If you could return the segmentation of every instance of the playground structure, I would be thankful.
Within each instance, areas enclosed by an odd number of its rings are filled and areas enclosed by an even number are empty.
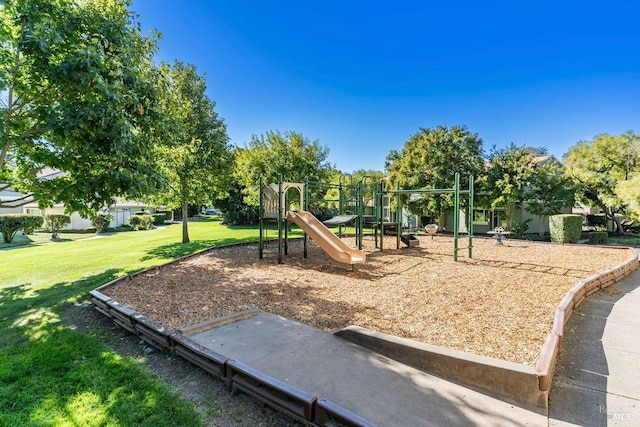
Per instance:
[[[358,182],[349,184],[345,183],[341,177],[339,184],[328,184],[309,181],[305,183],[285,182],[280,175],[279,181],[265,186],[260,181],[260,218],[259,256],[262,260],[265,245],[266,222],[272,220],[277,221],[278,263],[282,263],[283,255],[288,255],[288,222],[293,222],[304,231],[304,259],[308,254],[308,237],[312,238],[330,257],[339,262],[352,265],[366,262],[366,254],[362,251],[363,231],[366,226],[373,229],[377,247],[383,252],[383,237],[386,230],[394,230],[396,238],[396,249],[400,248],[402,242],[409,247],[417,246],[419,242],[415,235],[402,233],[402,217],[401,194],[427,194],[450,193],[454,195],[453,257],[456,262],[460,249],[468,249],[468,257],[472,259],[472,249],[473,223],[472,219],[474,178],[469,176],[469,190],[460,190],[460,175],[455,173],[454,188],[436,189],[421,189],[403,190],[398,183],[396,190],[386,190],[386,179],[375,182],[372,177],[365,177]],[[317,219],[309,210],[310,202],[335,203],[338,208],[338,215],[323,222]],[[460,248],[458,243],[459,237],[460,194],[468,195],[467,223],[468,245]],[[342,241],[342,227],[349,224],[354,224],[357,249],[351,248]],[[383,214],[385,196],[389,201],[389,206],[393,195],[396,199],[396,213],[394,222],[384,221]],[[338,199],[314,198],[312,190],[326,191],[330,189],[338,190]],[[438,226],[425,228],[427,232],[433,236]],[[365,215],[365,207],[373,209],[373,215]],[[334,234],[328,227],[338,226],[338,235]],[[289,195],[289,190],[294,190],[293,198]],[[378,230],[380,238],[378,247]],[[366,205],[369,200],[372,206]]]

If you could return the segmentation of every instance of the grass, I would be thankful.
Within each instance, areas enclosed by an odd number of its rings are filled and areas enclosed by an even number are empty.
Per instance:
[[[169,260],[213,246],[258,239],[258,227],[225,227],[216,218],[188,224],[192,243],[181,245],[181,225],[173,225],[154,230],[118,233],[100,238],[60,241],[44,245],[32,245],[0,251],[0,384],[0,426],[83,425],[183,425],[187,426],[202,425],[203,419],[190,403],[183,401],[160,381],[147,373],[139,360],[123,357],[112,351],[97,337],[74,332],[64,321],[65,311],[74,304],[87,300],[89,291],[119,276],[164,263]]]
[[[608,242],[611,243],[630,246],[640,246],[640,237],[626,236],[609,236],[608,238]]]
[[[51,233],[47,232],[37,232],[29,235],[15,235],[11,243],[4,243],[0,238],[0,250],[6,248],[24,246],[32,246],[69,241],[91,238],[95,236],[93,233],[62,233],[58,239],[51,239]]]

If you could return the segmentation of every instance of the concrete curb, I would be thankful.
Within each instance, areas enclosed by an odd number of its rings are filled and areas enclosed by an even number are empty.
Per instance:
[[[538,377],[534,368],[529,366],[432,345],[370,330],[356,326],[349,326],[336,332],[335,335],[361,346],[407,365],[492,394],[534,411],[546,410],[548,393],[538,389]]]

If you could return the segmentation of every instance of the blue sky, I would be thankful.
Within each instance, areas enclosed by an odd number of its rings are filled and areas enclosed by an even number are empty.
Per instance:
[[[296,131],[330,149],[329,161],[345,173],[360,169],[383,169],[385,157],[391,149],[401,149],[406,141],[422,127],[465,125],[483,139],[486,151],[511,144],[544,147],[559,158],[578,141],[591,139],[599,133],[620,134],[630,129],[640,133],[640,2],[636,1],[423,1],[276,1],[134,0],[132,8],[137,14],[145,32],[156,28],[163,36],[159,43],[158,61],[179,60],[193,64],[206,76],[209,97],[215,101],[218,114],[225,120],[232,143],[243,147],[255,135],[271,130]]]

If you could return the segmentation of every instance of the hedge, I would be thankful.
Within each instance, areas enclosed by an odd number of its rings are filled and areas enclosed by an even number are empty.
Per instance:
[[[135,214],[130,219],[130,223],[131,227],[135,230],[146,230],[150,228],[153,222],[152,216],[147,214]]]
[[[590,232],[588,236],[588,243],[591,244],[607,244],[608,242],[608,232]]]
[[[20,214],[6,214],[4,215],[0,215],[0,231],[3,236],[3,241],[6,243],[11,243],[17,232],[21,230],[26,234],[31,234],[37,228],[42,226],[43,222],[43,218],[40,216]]]
[[[559,215],[553,215],[549,217],[551,241],[559,243],[577,243],[581,236],[582,228],[582,215],[564,214]]]

